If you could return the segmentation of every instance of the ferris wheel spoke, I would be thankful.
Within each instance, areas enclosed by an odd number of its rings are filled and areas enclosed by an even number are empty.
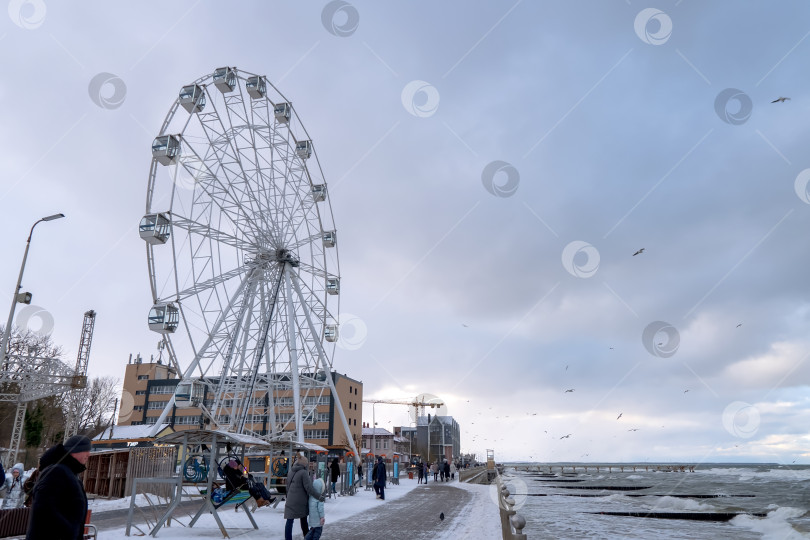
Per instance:
[[[197,177],[196,185],[200,188],[197,197],[194,202],[195,206],[204,205],[211,201],[222,213],[229,216],[233,224],[238,227],[243,222],[248,225],[247,231],[254,240],[260,240],[262,236],[257,225],[248,217],[250,213],[238,199],[234,198],[234,186],[231,182],[229,176],[225,174],[228,184],[224,183],[216,171],[219,167],[219,161],[216,153],[208,154],[201,156],[194,148],[189,145],[189,149],[202,164],[202,172]],[[204,194],[207,199],[201,199]]]
[[[172,227],[184,230],[190,234],[199,235],[221,243],[241,250],[245,250],[255,247],[255,245],[247,241],[239,239],[235,236],[212,227],[187,218],[180,217],[172,214]]]
[[[263,167],[272,169],[272,146],[269,135],[270,130],[263,127],[273,125],[272,112],[272,103],[267,99],[249,100],[250,106],[249,113],[243,98],[242,103],[245,108],[245,116],[249,124],[249,133],[255,168],[253,176],[257,184],[257,197],[264,206],[260,211],[270,229],[272,238],[282,238],[281,229],[279,224],[274,221],[272,210],[267,203],[271,180],[264,172]],[[262,136],[265,131],[269,132],[267,136]]]
[[[217,160],[218,171],[224,174],[228,182],[228,193],[231,199],[240,210],[240,214],[251,226],[252,231],[258,236],[263,229],[250,216],[263,220],[264,218],[259,210],[260,206],[248,184],[250,179],[243,168],[242,158],[234,139],[242,129],[233,126],[229,129],[225,127],[223,120],[216,107],[216,101],[210,98],[212,105],[212,112],[198,114],[198,120],[209,142],[209,146]],[[230,108],[226,105],[225,109],[226,114],[230,115]]]

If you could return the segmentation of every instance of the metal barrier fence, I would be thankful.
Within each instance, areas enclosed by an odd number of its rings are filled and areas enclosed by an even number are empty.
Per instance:
[[[526,524],[525,518],[519,514],[514,510],[515,500],[511,495],[509,490],[501,478],[500,473],[496,472],[495,478],[498,492],[498,501],[503,540],[526,540],[528,536],[522,532]]]

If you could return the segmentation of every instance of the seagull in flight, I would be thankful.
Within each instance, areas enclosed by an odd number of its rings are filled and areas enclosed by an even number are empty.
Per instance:
[[[791,99],[790,97],[780,97],[775,100],[770,103],[784,102]]]
[[[572,393],[576,390],[574,389],[569,389],[565,390],[565,393]]]
[[[627,431],[629,431],[634,432],[639,430],[639,428],[632,428]]]
[[[622,417],[623,413],[619,413],[618,417],[617,415],[617,420],[618,420]]]
[[[462,326],[466,328],[470,327],[466,324],[462,323]]]
[[[568,433],[570,434],[568,434],[564,436],[560,437],[560,439],[565,439],[569,438],[572,434]]]
[[[645,248],[641,248],[632,255],[635,256],[641,254],[645,251]]]
[[[685,393],[689,392],[689,389],[685,389],[683,393]]]
[[[735,327],[738,328],[742,326],[742,323],[740,323]]]

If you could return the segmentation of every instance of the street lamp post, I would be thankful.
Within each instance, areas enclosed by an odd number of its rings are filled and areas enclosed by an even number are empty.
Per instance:
[[[376,452],[376,444],[375,446],[376,438],[376,424],[375,407],[376,403],[372,403],[372,411],[373,415],[372,422],[372,447],[371,451],[372,453]],[[376,454],[375,455],[376,458]]]
[[[16,305],[20,299],[20,295],[21,283],[32,237],[33,231],[37,224],[44,221],[50,221],[66,217],[60,213],[41,218],[33,224],[30,230],[25,249],[18,278],[12,299],[10,311],[4,331],[2,343],[0,346],[0,353],[1,351],[4,361],[9,353],[8,349],[11,330]]]
[[[60,213],[49,216],[40,219],[33,224],[30,230],[25,249],[16,286],[12,297],[12,301],[8,318],[0,345],[0,355],[5,365],[9,355],[9,344],[14,314],[16,305],[21,299],[21,283],[34,229],[38,223],[63,218],[64,214]],[[26,408],[26,403],[22,401],[21,395],[17,405],[17,410],[10,444],[11,448],[6,458],[9,466],[16,461],[21,435],[21,429],[24,421]],[[30,303],[31,298],[29,294],[21,300],[25,303]]]

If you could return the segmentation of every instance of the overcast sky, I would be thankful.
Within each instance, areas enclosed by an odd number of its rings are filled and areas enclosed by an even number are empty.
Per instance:
[[[9,303],[30,226],[40,217],[63,211],[68,219],[37,225],[22,286],[53,319],[53,336],[75,363],[83,312],[98,311],[90,374],[122,377],[129,353],[154,354],[159,336],[146,329],[151,298],[144,245],[135,229],[144,212],[151,143],[180,87],[226,64],[264,75],[292,100],[316,147],[327,180],[340,243],[342,336],[333,368],[363,381],[366,398],[407,399],[423,393],[438,396],[461,425],[463,451],[495,449],[498,460],[587,461],[810,461],[810,239],[809,6],[803,1],[768,2],[617,1],[419,2],[61,2],[12,0],[0,25],[3,178],[1,185],[4,264],[0,268],[1,300]],[[378,404],[375,417],[381,428],[408,423],[407,407]]]

